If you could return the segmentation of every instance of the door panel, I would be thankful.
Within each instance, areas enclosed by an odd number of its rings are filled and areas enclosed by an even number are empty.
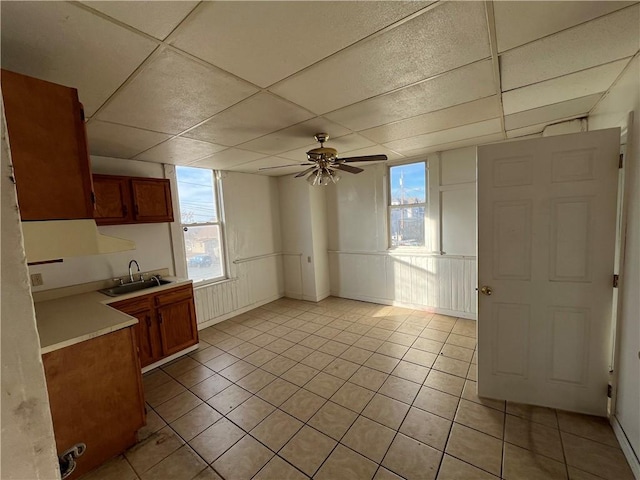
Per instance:
[[[132,221],[131,198],[128,179],[115,176],[97,175],[93,175],[94,192],[96,196],[96,203],[95,218],[98,225],[120,224]]]
[[[491,296],[479,294],[478,347],[478,392],[485,396],[606,416],[608,374],[611,343],[610,335],[617,185],[620,135],[619,128],[592,132],[483,146],[478,148],[478,285],[492,287]]]
[[[142,179],[136,178],[131,180],[131,186],[133,195],[135,220],[139,222],[173,222],[173,213],[170,190],[169,181],[164,179]]]
[[[190,346],[197,344],[198,341],[197,328],[195,317],[195,313],[192,300],[185,300],[157,308],[157,316],[159,325],[163,351],[164,356],[170,355]]]

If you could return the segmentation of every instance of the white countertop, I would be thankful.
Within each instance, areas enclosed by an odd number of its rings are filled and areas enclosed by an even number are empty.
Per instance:
[[[41,354],[47,353],[137,324],[137,319],[110,307],[109,304],[144,295],[151,294],[192,283],[192,281],[175,277],[162,277],[171,283],[115,297],[111,297],[96,291],[63,297],[34,303],[38,331],[40,338]]]

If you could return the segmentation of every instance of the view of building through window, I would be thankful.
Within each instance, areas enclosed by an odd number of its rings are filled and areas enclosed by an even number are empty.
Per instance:
[[[222,227],[218,207],[217,186],[213,170],[208,169],[177,166],[176,171],[180,209],[180,220],[184,238],[188,275],[194,282],[224,278],[224,253],[222,235]]]
[[[389,218],[391,247],[406,246],[425,246],[425,220],[426,198],[426,162],[408,164],[390,167],[390,195]]]

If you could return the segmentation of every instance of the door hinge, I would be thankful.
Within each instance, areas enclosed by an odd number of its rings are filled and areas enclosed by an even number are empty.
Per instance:
[[[610,384],[608,384],[607,389],[607,396],[608,398],[612,398],[612,385]]]
[[[613,277],[613,288],[618,288],[619,282],[619,276],[618,274],[614,274]]]
[[[624,156],[625,155],[621,154],[619,156],[619,169],[622,169],[623,167],[623,160]]]

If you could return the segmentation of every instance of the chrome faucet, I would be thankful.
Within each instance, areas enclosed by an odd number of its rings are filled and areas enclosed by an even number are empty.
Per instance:
[[[132,259],[129,263],[129,272],[130,282],[133,283],[134,281],[134,279],[132,269],[132,264],[135,264],[137,268],[137,272],[139,273],[140,272],[140,268],[138,262],[134,259]]]

